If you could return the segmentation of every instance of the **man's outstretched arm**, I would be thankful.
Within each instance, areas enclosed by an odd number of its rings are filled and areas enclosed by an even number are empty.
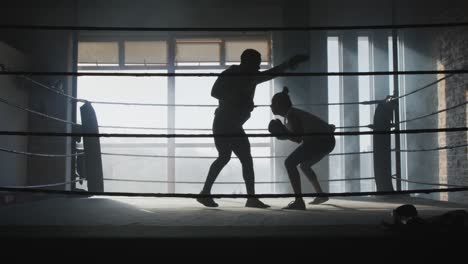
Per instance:
[[[256,76],[256,83],[258,84],[263,82],[268,81],[278,76],[269,75],[271,74],[275,74],[283,72],[289,69],[293,69],[295,68],[300,64],[308,60],[310,58],[306,55],[295,55],[286,61],[268,70],[262,72],[260,73],[264,73],[267,75]]]

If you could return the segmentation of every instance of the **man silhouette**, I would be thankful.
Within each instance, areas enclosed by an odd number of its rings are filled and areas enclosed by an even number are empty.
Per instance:
[[[288,69],[293,69],[302,62],[308,59],[307,56],[301,55],[294,56],[285,62],[275,67],[264,72],[266,75],[258,75],[261,62],[261,54],[257,51],[253,49],[246,49],[241,55],[241,61],[240,65],[234,65],[222,72],[212,87],[211,95],[219,100],[219,104],[216,110],[212,128],[214,134],[234,134],[240,136],[234,137],[214,137],[215,145],[218,152],[218,157],[211,165],[203,188],[200,194],[210,194],[213,185],[220,172],[230,160],[233,151],[241,162],[243,176],[246,186],[247,194],[254,195],[255,191],[254,171],[249,140],[243,128],[243,124],[249,119],[254,107],[254,97],[256,86],[261,83],[272,79],[275,77],[269,74],[282,72]],[[267,208],[270,207],[256,198],[248,198],[245,207]],[[198,198],[197,201],[208,207],[216,207],[219,205],[211,198]]]

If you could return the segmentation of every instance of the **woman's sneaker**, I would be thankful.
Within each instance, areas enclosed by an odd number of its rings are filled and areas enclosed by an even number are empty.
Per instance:
[[[328,201],[330,199],[327,197],[317,197],[311,202],[308,203],[311,204],[320,204]]]
[[[288,206],[287,206],[282,209],[293,210],[306,210],[306,208],[305,204],[303,200],[296,200],[289,203]]]

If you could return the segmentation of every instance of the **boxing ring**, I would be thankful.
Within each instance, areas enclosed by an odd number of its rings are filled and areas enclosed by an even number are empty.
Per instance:
[[[348,105],[372,105],[385,107],[388,102],[397,106],[391,110],[393,128],[381,128],[375,123],[363,126],[338,126],[332,134],[336,136],[352,137],[371,135],[376,139],[383,136],[394,136],[395,148],[376,149],[369,151],[334,153],[329,156],[364,155],[374,155],[376,164],[382,164],[381,158],[376,158],[377,152],[383,155],[392,155],[396,161],[396,174],[391,175],[386,171],[380,171],[376,177],[332,179],[322,182],[376,180],[377,192],[304,193],[300,196],[306,199],[317,197],[329,197],[329,201],[321,205],[308,206],[306,211],[296,212],[280,210],[285,201],[297,196],[290,193],[274,193],[249,195],[241,194],[154,193],[105,192],[106,182],[115,181],[127,182],[204,184],[198,181],[168,181],[106,178],[102,170],[102,156],[113,156],[156,159],[161,158],[186,159],[215,159],[213,156],[156,155],[101,152],[100,138],[190,138],[239,137],[234,134],[200,134],[178,133],[171,134],[119,133],[99,133],[99,128],[124,128],[140,130],[191,130],[185,129],[146,127],[132,127],[119,124],[104,126],[99,126],[93,105],[108,104],[123,106],[217,107],[214,105],[150,104],[135,102],[113,102],[95,101],[74,97],[35,80],[33,76],[115,76],[148,77],[152,76],[169,77],[217,77],[219,73],[149,73],[37,72],[3,69],[0,75],[18,76],[73,103],[81,103],[81,124],[49,115],[28,107],[17,104],[6,98],[0,98],[0,103],[22,111],[71,126],[73,132],[0,131],[0,136],[36,137],[69,137],[76,141],[83,141],[83,148],[76,148],[71,154],[35,153],[0,147],[0,152],[42,159],[56,159],[59,163],[65,159],[72,159],[78,163],[78,172],[70,181],[31,186],[1,186],[0,191],[13,195],[29,195],[39,200],[0,207],[0,232],[5,236],[30,236],[41,235],[55,237],[65,236],[90,237],[96,236],[109,237],[117,236],[128,237],[198,237],[237,236],[241,237],[258,236],[285,236],[364,235],[388,234],[386,229],[381,226],[382,221],[392,222],[390,211],[402,204],[411,203],[417,207],[422,217],[430,217],[455,209],[467,210],[468,205],[416,198],[409,195],[468,191],[468,186],[431,182],[413,181],[401,178],[401,153],[434,152],[452,149],[466,148],[468,144],[436,146],[430,148],[402,149],[399,140],[401,134],[411,134],[466,132],[468,127],[400,129],[400,125],[433,116],[466,106],[468,101],[436,111],[399,121],[399,102],[404,98],[432,88],[439,83],[455,76],[468,73],[466,69],[434,71],[398,71],[398,64],[394,60],[394,71],[378,72],[309,72],[275,73],[274,77],[353,76],[392,76],[396,80],[394,92],[389,98],[369,101],[353,102],[326,102],[306,105],[321,107]],[[56,30],[127,31],[267,31],[392,29],[395,42],[398,29],[419,28],[465,27],[468,23],[372,26],[281,28],[124,28],[32,26],[9,25],[0,27],[18,30]],[[445,76],[400,96],[398,88],[398,76],[440,74]],[[244,208],[243,200],[250,197],[262,198],[273,206],[268,209],[256,209]],[[205,208],[194,200],[201,197],[219,198],[220,209]],[[270,133],[252,133],[246,135],[252,138],[268,138],[278,136]],[[401,182],[415,183],[425,188],[402,190]],[[254,184],[289,184],[289,181],[258,181]],[[286,156],[253,156],[253,159],[278,159]],[[245,182],[219,181],[214,184],[242,184]],[[76,183],[86,184],[87,190],[74,189]],[[322,133],[294,134],[304,136],[324,135]],[[395,190],[387,184],[393,180],[396,182]],[[362,127],[374,129],[371,131],[358,131]],[[69,186],[72,190],[51,188]],[[265,127],[250,131],[266,131]],[[270,105],[255,105],[260,108]],[[35,225],[41,228],[32,230]]]

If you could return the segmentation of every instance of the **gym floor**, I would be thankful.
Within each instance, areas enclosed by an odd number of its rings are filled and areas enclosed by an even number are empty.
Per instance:
[[[433,258],[433,254],[442,254],[445,260],[449,257],[444,250],[463,250],[468,234],[466,229],[448,233],[428,232],[397,232],[382,225],[382,221],[392,222],[391,211],[400,205],[409,203],[415,205],[421,218],[427,218],[457,209],[468,210],[468,205],[450,203],[419,198],[397,197],[358,197],[350,199],[334,198],[321,205],[307,205],[307,211],[289,211],[281,209],[292,199],[261,199],[272,207],[268,209],[244,208],[245,199],[217,199],[219,208],[206,208],[192,199],[174,198],[85,197],[55,196],[48,195],[35,200],[0,206],[0,238],[8,243],[2,252],[10,253],[19,247],[40,254],[57,251],[69,254],[71,249],[79,256],[88,255],[92,256],[99,255],[118,259],[120,255],[153,257],[164,255],[169,257],[220,256],[242,257],[247,256],[262,260],[269,258],[275,260],[318,256],[330,259],[351,256],[360,259],[378,254],[384,258],[397,260],[401,257],[398,252],[414,253],[417,260]]]
[[[409,203],[415,205],[421,218],[427,218],[452,210],[468,210],[468,205],[437,201],[422,198],[398,197],[384,197],[334,198],[323,204],[315,205],[307,205],[307,211],[282,210],[292,199],[261,199],[272,207],[267,209],[244,208],[245,199],[216,199],[220,206],[216,208],[207,208],[197,203],[194,199],[172,198],[108,197],[104,196],[86,197],[74,197],[54,196],[47,199],[0,206],[0,234],[4,236],[27,237],[43,236],[48,237],[94,237],[113,238],[117,237],[132,238],[183,238],[261,237],[290,236],[294,237],[347,236],[378,236],[388,234],[388,230],[382,226],[382,220],[392,224],[391,211],[400,205]],[[312,199],[306,199],[307,203]]]

